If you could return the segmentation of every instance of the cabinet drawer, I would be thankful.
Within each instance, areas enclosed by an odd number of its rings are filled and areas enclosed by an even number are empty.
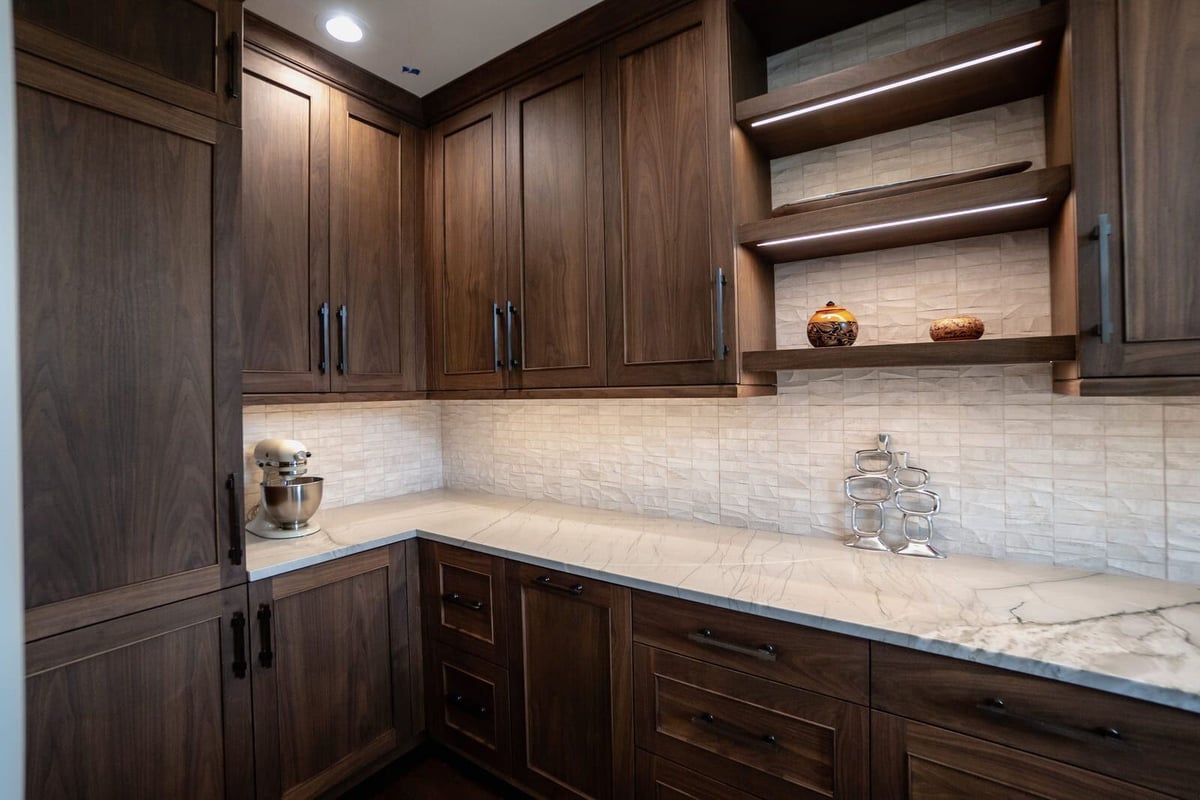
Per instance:
[[[654,755],[644,750],[638,750],[636,757],[636,799],[641,800],[757,800],[752,796],[711,779],[680,765]]]
[[[867,641],[793,624],[647,593],[635,592],[633,603],[633,620],[635,641],[741,671],[863,704],[868,703],[869,645]]]
[[[430,636],[502,666],[506,666],[505,623],[504,560],[483,554],[424,540],[421,544],[421,575],[424,612]]]
[[[1200,784],[1200,715],[1023,674],[887,645],[872,645],[872,704],[880,710],[1006,745],[1165,792],[1187,796]]]
[[[443,644],[435,642],[430,645],[429,673],[426,683],[426,699],[429,730],[432,738],[450,746],[504,774],[510,770],[508,674],[506,670],[477,657],[456,650]]]
[[[867,729],[869,711],[864,707],[753,677],[641,645],[635,645],[636,739],[638,746],[713,778],[764,797],[866,797],[868,781]]]

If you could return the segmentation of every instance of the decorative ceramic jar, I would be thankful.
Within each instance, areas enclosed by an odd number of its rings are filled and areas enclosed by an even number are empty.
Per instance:
[[[810,319],[807,326],[807,336],[813,347],[849,346],[855,343],[858,333],[858,323],[855,316],[844,308],[837,305],[832,301],[828,301],[826,306],[818,310]]]
[[[934,321],[930,327],[930,338],[935,341],[975,340],[980,338],[984,332],[984,322],[975,316],[960,316],[939,319]]]

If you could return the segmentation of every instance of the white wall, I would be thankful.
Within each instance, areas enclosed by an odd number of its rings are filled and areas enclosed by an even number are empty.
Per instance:
[[[18,355],[15,189],[15,151],[11,9],[9,0],[0,0],[0,798],[20,798],[23,794],[24,764],[24,685],[21,490],[21,474]]]

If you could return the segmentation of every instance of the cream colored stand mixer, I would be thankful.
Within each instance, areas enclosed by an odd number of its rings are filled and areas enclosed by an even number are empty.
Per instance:
[[[257,443],[254,452],[255,462],[262,468],[261,497],[255,518],[245,526],[248,531],[263,538],[297,538],[320,531],[320,525],[311,519],[321,503],[323,488],[323,478],[306,476],[308,459],[312,455],[301,441],[287,439],[266,439]]]

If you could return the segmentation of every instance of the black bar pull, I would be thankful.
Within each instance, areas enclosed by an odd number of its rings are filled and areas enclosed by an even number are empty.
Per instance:
[[[715,283],[716,289],[716,324],[717,338],[715,355],[718,360],[724,360],[730,349],[725,343],[725,325],[724,321],[725,289],[727,285],[727,280],[723,268],[717,267]]]
[[[232,617],[231,626],[233,633],[233,657],[232,670],[235,677],[240,679],[246,677],[247,667],[245,633],[246,620],[243,612],[235,612]]]
[[[232,564],[237,565],[242,564],[244,552],[242,528],[241,498],[235,473],[229,473],[225,485],[230,494],[229,500],[230,528],[230,546],[227,554]]]
[[[242,48],[240,35],[237,31],[230,34],[226,45],[229,57],[228,74],[226,89],[228,96],[234,99],[240,98],[241,92],[242,70]]]
[[[323,302],[319,308],[320,332],[321,341],[320,344],[320,357],[319,370],[322,375],[327,374],[329,367],[330,348],[329,331],[329,306],[328,302]]]
[[[504,364],[500,355],[500,331],[499,333],[500,319],[503,315],[498,303],[492,303],[493,333],[493,355],[495,366],[494,371],[498,372]]]
[[[551,577],[547,575],[542,575],[532,581],[533,585],[543,588],[578,596],[584,591],[584,585],[577,583],[567,586],[553,583]]]
[[[461,694],[448,693],[446,696],[447,703],[463,710],[477,717],[485,717],[489,714],[489,710],[486,705],[475,703],[468,700]]]
[[[347,306],[343,304],[339,308],[337,314],[339,322],[339,361],[337,367],[340,374],[348,374],[348,313]]]
[[[778,655],[775,646],[768,644],[752,646],[738,644],[717,639],[711,629],[704,628],[695,632],[687,634],[687,639],[695,643],[752,657],[763,661],[776,662]]]
[[[518,308],[510,301],[507,302],[506,326],[506,339],[508,368],[510,370],[520,367],[519,359],[514,357],[513,329],[514,318],[518,315]]]
[[[691,723],[706,727],[722,737],[747,745],[774,747],[777,742],[776,737],[771,734],[755,734],[747,732],[735,726],[718,719],[712,713],[703,712],[698,715],[691,717]]]
[[[1098,223],[1091,233],[1089,238],[1098,242],[1099,250],[1099,267],[1100,319],[1097,332],[1103,344],[1108,344],[1112,341],[1113,329],[1110,284],[1111,277],[1110,254],[1110,241],[1112,229],[1108,213],[1101,213],[1098,217]]]
[[[273,657],[271,627],[272,612],[269,604],[260,604],[257,614],[260,636],[260,650],[258,658],[260,665],[265,668],[270,668],[273,664]]]
[[[470,600],[457,593],[447,593],[442,595],[442,600],[446,603],[460,606],[475,611],[482,611],[486,605],[482,601]]]
[[[1072,726],[1017,714],[1009,710],[1007,703],[1001,697],[991,697],[983,700],[976,704],[977,709],[984,712],[1000,721],[1082,742],[1094,742],[1098,739],[1123,743],[1125,741],[1117,728],[1109,726],[1099,726],[1092,728],[1085,728]]]

